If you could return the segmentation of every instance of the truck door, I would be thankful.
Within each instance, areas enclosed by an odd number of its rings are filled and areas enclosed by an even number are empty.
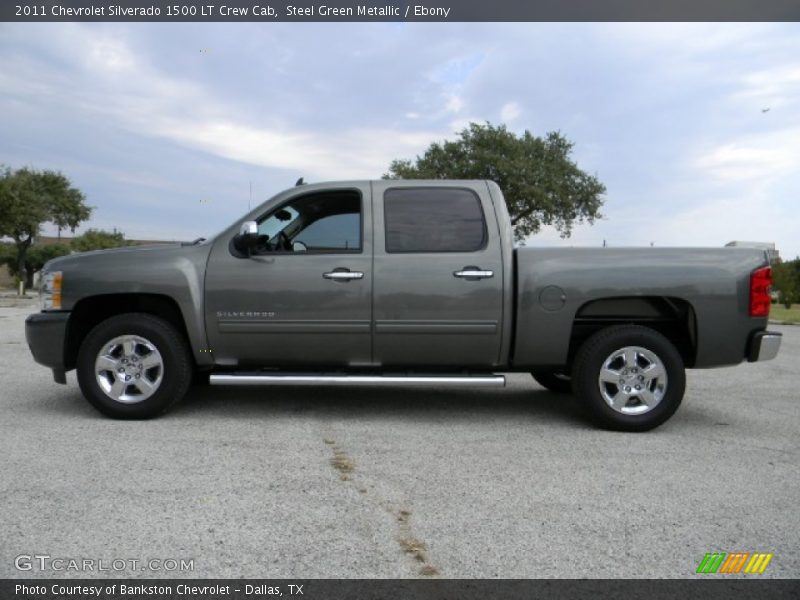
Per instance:
[[[238,255],[230,242],[236,232],[233,228],[218,238],[209,258],[206,279],[206,320],[209,349],[218,365],[293,366],[356,366],[369,364],[371,360],[372,281],[371,194],[369,183],[319,189],[298,188],[269,204],[261,214],[251,215],[258,223],[260,246],[249,256]]]
[[[374,243],[374,331],[373,358],[376,364],[395,367],[414,366],[490,368],[498,364],[501,345],[504,287],[501,243],[495,215],[484,182],[446,182],[409,186],[408,182],[381,181],[373,184],[375,220]]]

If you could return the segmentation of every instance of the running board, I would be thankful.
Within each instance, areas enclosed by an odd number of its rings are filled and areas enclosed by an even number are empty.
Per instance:
[[[222,374],[211,374],[209,380],[212,385],[371,385],[436,385],[486,387],[505,387],[505,376],[496,374],[474,375],[343,375],[320,373],[315,374],[291,373],[226,373]]]

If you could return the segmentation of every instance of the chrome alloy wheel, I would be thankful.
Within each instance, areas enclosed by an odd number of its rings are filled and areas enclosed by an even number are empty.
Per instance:
[[[650,411],[660,403],[666,393],[668,383],[666,369],[661,359],[653,352],[643,347],[629,346],[615,351],[606,358],[599,373],[598,382],[601,394],[608,406],[620,413],[628,415],[639,415]]]
[[[95,374],[98,385],[108,397],[119,402],[129,404],[144,401],[155,393],[162,381],[164,373],[163,359],[154,344],[142,337],[134,335],[122,335],[114,338],[104,345],[95,359]]]

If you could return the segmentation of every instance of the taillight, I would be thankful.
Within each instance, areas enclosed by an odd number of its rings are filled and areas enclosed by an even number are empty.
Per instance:
[[[772,274],[771,267],[763,267],[752,272],[750,278],[750,302],[749,313],[751,317],[768,317],[771,303],[771,298],[770,294],[772,282]]]

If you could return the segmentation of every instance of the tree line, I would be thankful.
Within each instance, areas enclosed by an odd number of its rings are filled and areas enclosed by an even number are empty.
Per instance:
[[[126,245],[124,234],[91,229],[66,243],[47,245],[36,245],[35,241],[43,224],[50,223],[56,226],[58,230],[67,229],[72,232],[91,216],[93,208],[86,204],[85,195],[72,184],[67,177],[58,172],[50,170],[40,170],[24,167],[13,171],[7,167],[0,167],[0,238],[10,238],[12,242],[0,244],[0,264],[8,265],[10,273],[22,283],[20,291],[32,286],[34,273],[40,270],[48,260],[70,253]]]
[[[112,232],[96,229],[89,229],[81,235],[63,241],[49,244],[39,244],[35,243],[29,247],[25,254],[24,262],[25,270],[25,288],[32,288],[34,275],[42,269],[45,263],[50,260],[76,252],[84,252],[130,245],[130,241],[126,240],[122,232]],[[0,265],[7,265],[10,275],[21,280],[22,276],[19,268],[18,251],[15,245],[11,243],[2,243],[0,247]]]
[[[773,288],[777,295],[777,301],[788,309],[795,303],[800,303],[800,256],[792,260],[786,261],[778,260],[773,266]]]

